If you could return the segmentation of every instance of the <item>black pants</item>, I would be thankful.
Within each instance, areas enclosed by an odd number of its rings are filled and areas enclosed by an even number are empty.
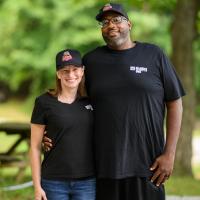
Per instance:
[[[158,187],[153,184],[155,183],[151,183],[147,178],[134,177],[130,177],[132,178],[118,179],[97,179],[96,191],[97,193],[96,200],[165,200],[165,195],[164,186],[162,185]]]

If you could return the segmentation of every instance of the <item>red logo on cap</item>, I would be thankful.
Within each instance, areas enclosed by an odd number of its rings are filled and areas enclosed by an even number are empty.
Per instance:
[[[68,51],[65,51],[63,54],[62,61],[67,61],[71,59],[72,59],[72,57]]]
[[[112,9],[112,6],[110,4],[106,4],[103,8],[103,11],[106,11]]]

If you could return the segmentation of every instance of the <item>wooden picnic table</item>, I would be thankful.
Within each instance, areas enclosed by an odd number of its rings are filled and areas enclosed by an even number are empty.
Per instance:
[[[5,123],[0,123],[0,132],[5,132],[8,136],[11,135],[16,135],[20,136],[18,138],[10,148],[6,152],[2,153],[6,155],[11,155],[16,149],[22,141],[29,141],[30,135],[30,124],[28,123],[19,123],[13,122],[15,123],[9,122]]]
[[[28,159],[29,146],[30,138],[30,125],[31,124],[27,123],[8,122],[4,123],[0,123],[0,134],[4,132],[9,138],[9,136],[18,135],[19,137],[14,142],[9,149],[3,152],[0,152],[0,167],[18,167],[19,169],[19,171],[17,175],[17,180],[19,181],[24,175],[24,171],[29,164]],[[26,152],[18,152],[16,151],[18,146],[25,141],[27,144],[27,149],[24,151]],[[2,141],[0,141],[0,144],[4,142]]]

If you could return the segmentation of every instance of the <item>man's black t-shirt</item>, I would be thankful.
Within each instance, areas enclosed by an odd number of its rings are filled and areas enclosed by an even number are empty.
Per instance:
[[[46,93],[36,98],[34,109],[32,114],[31,123],[37,124],[41,124],[46,125],[47,136],[52,139],[53,143],[53,147],[50,151],[45,153],[41,171],[42,178],[58,180],[61,179],[72,179],[88,177],[94,175],[93,136],[93,115],[92,108],[88,99],[86,98],[82,98],[76,99],[72,104],[63,103],[57,100],[57,97],[53,97],[52,95]]]
[[[85,72],[86,78],[86,87],[94,108],[95,123],[94,127],[95,131],[95,144],[97,176],[101,178],[124,178],[134,176],[146,177],[151,175],[150,168],[156,157],[162,154],[165,142],[164,139],[164,132],[163,128],[165,111],[165,103],[179,98],[185,94],[183,89],[174,69],[166,56],[157,46],[149,44],[136,42],[136,46],[132,48],[124,50],[111,50],[107,46],[99,47],[84,56],[83,61],[86,68]]]

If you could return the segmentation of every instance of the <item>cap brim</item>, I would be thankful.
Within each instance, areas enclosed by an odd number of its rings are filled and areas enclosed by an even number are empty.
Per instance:
[[[113,9],[109,9],[111,10],[107,10],[96,15],[96,19],[97,21],[101,21],[103,16],[106,14],[104,13],[113,12],[114,12],[123,16],[127,18],[128,20],[127,16],[126,16],[122,13]]]
[[[63,63],[63,64],[56,67],[57,70],[59,70],[67,66],[72,65],[76,66],[77,67],[81,67],[82,69],[83,65],[83,64],[72,62],[66,62],[68,63]]]

